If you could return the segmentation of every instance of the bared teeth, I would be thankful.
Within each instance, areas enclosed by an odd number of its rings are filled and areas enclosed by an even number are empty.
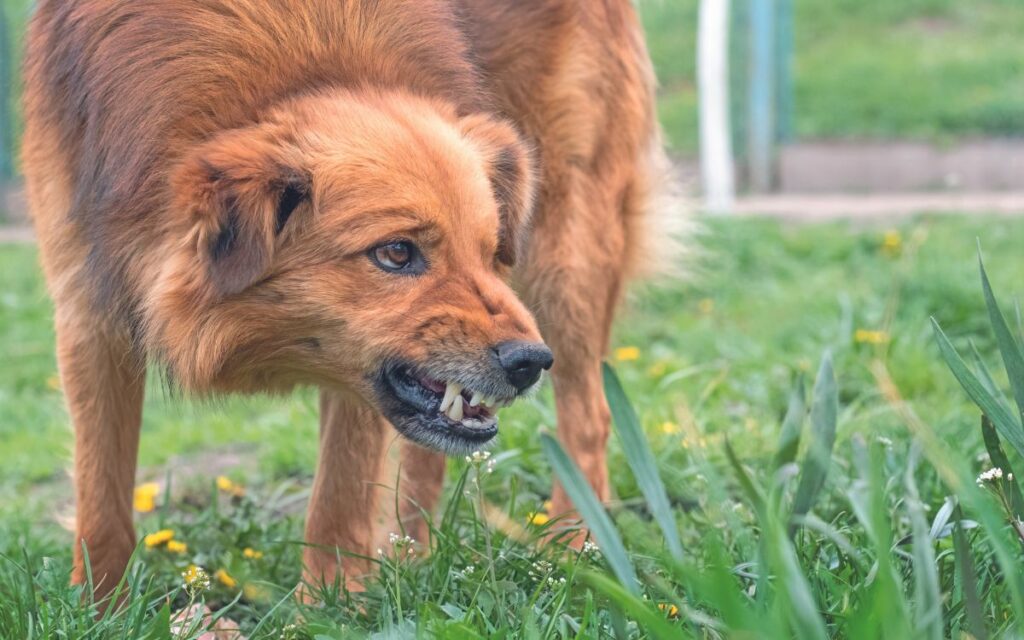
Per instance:
[[[462,422],[466,414],[466,408],[482,406],[490,412],[494,412],[511,404],[515,398],[500,399],[494,396],[486,395],[478,391],[466,390],[467,394],[463,395],[464,386],[455,382],[446,382],[444,394],[439,407],[439,412],[455,422]]]
[[[462,420],[463,416],[463,399],[461,395],[457,395],[453,401],[451,406],[447,414],[452,421],[458,422]]]
[[[440,413],[447,413],[449,408],[453,405],[454,401],[457,397],[461,398],[462,385],[452,382],[447,382],[445,393],[439,409]],[[461,402],[460,404],[460,414],[461,412]]]

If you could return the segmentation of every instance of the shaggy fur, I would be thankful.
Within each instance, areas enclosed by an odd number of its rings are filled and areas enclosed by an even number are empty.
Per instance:
[[[354,577],[366,568],[357,561],[337,563],[335,548],[367,555],[371,547],[376,484],[390,432],[376,384],[384,363],[398,359],[442,374],[484,367],[482,356],[503,340],[546,341],[553,351],[559,437],[602,498],[609,497],[605,453],[610,418],[601,387],[600,363],[625,280],[643,256],[642,230],[661,155],[652,107],[652,74],[631,0],[292,0],[41,0],[31,21],[26,55],[24,169],[47,282],[55,303],[59,366],[75,433],[77,513],[74,581],[86,577],[80,541],[87,545],[93,573],[108,589],[121,574],[136,544],[131,503],[147,362],[165,368],[177,386],[190,393],[281,391],[309,383],[322,389],[321,452],[307,526],[306,578]],[[444,469],[439,455],[409,445],[404,452],[405,518],[436,502]],[[399,239],[417,243],[428,265],[422,276],[387,274],[367,257],[373,247]],[[555,511],[571,509],[562,490],[554,488]]]

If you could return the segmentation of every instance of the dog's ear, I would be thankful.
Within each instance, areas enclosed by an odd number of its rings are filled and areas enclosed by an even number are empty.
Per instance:
[[[498,260],[507,265],[514,265],[527,235],[533,207],[536,181],[531,150],[520,137],[512,125],[481,114],[474,114],[462,118],[461,130],[481,151],[484,155],[488,177],[499,208],[500,221],[498,252]]]
[[[283,232],[290,217],[310,195],[309,178],[287,158],[283,147],[266,131],[254,127],[225,133],[200,146],[185,159],[172,178],[178,210],[186,215],[186,224],[211,290],[220,298],[241,292],[259,280],[270,267],[279,235]]]

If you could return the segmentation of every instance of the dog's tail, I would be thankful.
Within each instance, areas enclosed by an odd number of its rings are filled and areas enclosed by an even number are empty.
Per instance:
[[[692,272],[697,254],[695,238],[699,231],[689,203],[683,194],[683,185],[663,146],[660,131],[655,130],[647,150],[639,160],[640,165],[625,202],[625,219],[628,248],[628,276],[653,281],[684,279]]]

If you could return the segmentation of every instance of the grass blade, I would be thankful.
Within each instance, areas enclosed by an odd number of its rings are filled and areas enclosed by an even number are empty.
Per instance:
[[[783,609],[791,624],[796,638],[828,638],[826,629],[810,587],[800,565],[794,548],[789,538],[783,534],[782,528],[773,517],[766,527],[765,551],[770,560],[770,566],[779,577],[780,594],[787,602]]]
[[[962,596],[966,613],[968,630],[972,636],[978,640],[987,640],[988,634],[984,621],[983,609],[978,589],[978,580],[973,560],[967,540],[961,524],[963,522],[961,509],[958,505],[955,510],[955,523],[953,531],[955,561],[960,579]]]
[[[1009,489],[1011,506],[1015,516],[1020,517],[1024,516],[1024,499],[1019,488],[1018,479],[1011,466],[1007,456],[1003,450],[991,421],[983,414],[981,424],[984,443],[993,467],[1003,469],[1003,477],[1001,481]]]
[[[942,599],[932,538],[926,521],[917,486],[913,476],[916,467],[919,450],[915,450],[911,454],[905,476],[905,485],[907,493],[905,504],[912,526],[913,559],[914,573],[914,597],[915,625],[919,638],[929,638],[933,640],[942,640],[944,632],[942,613]]]
[[[831,462],[831,457],[835,439],[838,409],[838,392],[830,355],[827,351],[822,359],[814,389],[811,410],[811,442],[804,460],[793,504],[793,517],[799,518],[807,514],[810,510],[824,485]]]
[[[995,382],[988,368],[973,341],[970,341],[971,353],[975,366],[979,380],[983,386],[993,397],[997,399],[1004,408],[1009,411],[1010,404],[1002,391]]]
[[[804,378],[801,373],[797,377],[791,392],[787,409],[781,428],[779,444],[772,466],[776,469],[795,460],[799,447],[801,433],[806,411],[805,388]]]
[[[608,598],[615,606],[634,619],[655,638],[662,638],[673,639],[685,637],[682,629],[668,622],[663,614],[651,608],[640,596],[628,591],[621,585],[611,580],[600,573],[588,571],[581,573],[578,577],[581,581]]]
[[[975,375],[966,365],[943,331],[936,320],[932,317],[932,323],[941,353],[949,368],[960,384],[970,397],[990,419],[999,432],[1020,454],[1024,456],[1024,430],[1011,412],[1001,405],[997,399],[989,393]]]
[[[986,305],[999,349],[1009,380],[1021,420],[1024,421],[1024,354],[1014,338],[1004,317],[999,308],[986,273],[982,259],[979,245],[979,265]]]
[[[757,485],[746,469],[739,460],[729,440],[725,439],[725,449],[728,460],[736,473],[741,486],[753,505],[756,513],[761,517],[765,516],[766,499],[763,491]]]
[[[608,363],[603,363],[602,368],[604,388],[616,431],[628,463],[647,502],[651,512],[662,531],[670,554],[677,560],[682,559],[683,553],[676,522],[664,485],[658,473],[657,465],[633,408],[616,374]]]
[[[639,594],[638,581],[621,539],[608,514],[577,466],[568,456],[558,441],[550,433],[541,433],[541,445],[560,483],[599,545],[606,560],[627,591],[635,595]]]

